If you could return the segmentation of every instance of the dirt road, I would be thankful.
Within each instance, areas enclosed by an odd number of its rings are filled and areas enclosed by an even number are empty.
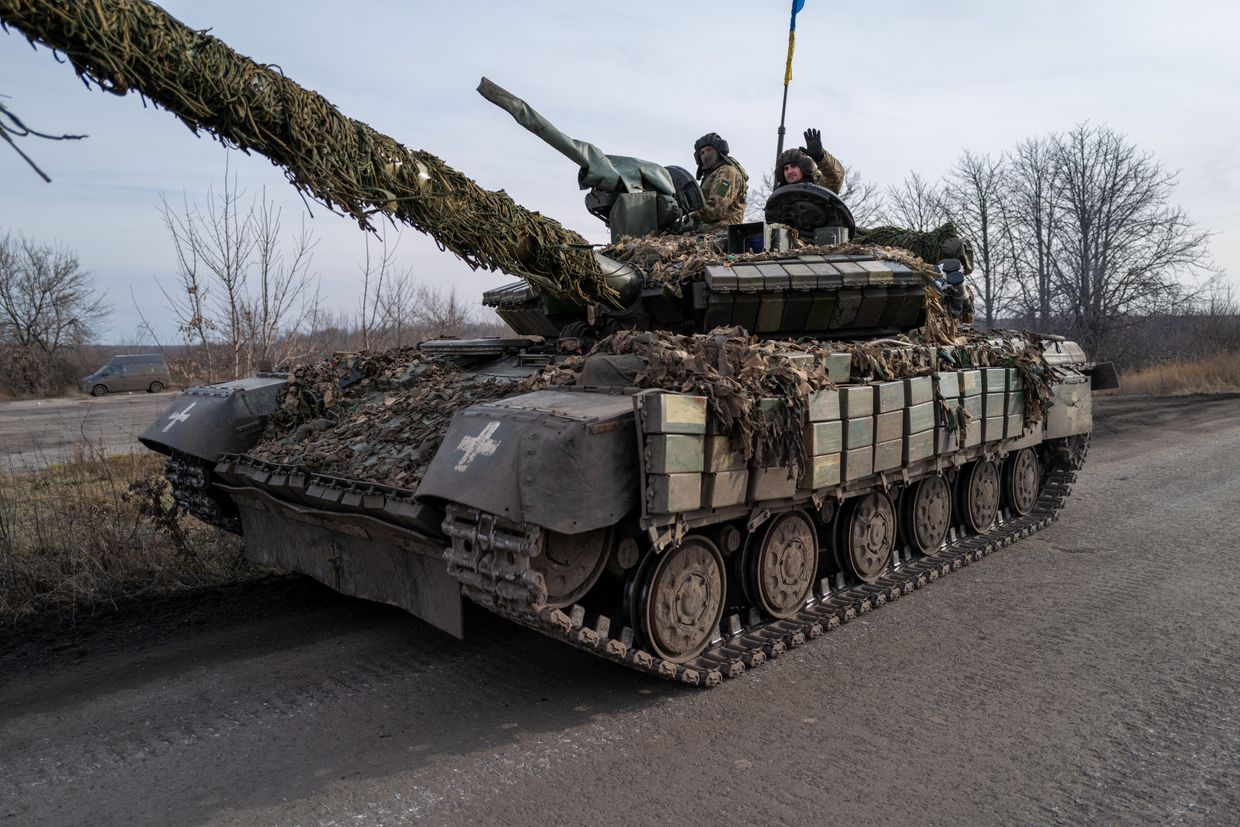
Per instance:
[[[1063,518],[1051,528],[713,691],[696,690],[643,678],[477,612],[466,617],[471,639],[459,644],[401,612],[341,597],[301,579],[287,578],[130,607],[90,625],[90,634],[20,632],[0,640],[0,772],[0,823],[464,824],[817,823],[903,824],[1228,822],[1240,812],[1240,480],[1240,398],[1174,400],[1105,400],[1093,449]]]
[[[22,472],[77,459],[83,451],[115,455],[141,450],[137,438],[182,392],[173,390],[157,394],[141,392],[110,395],[98,398],[80,395],[52,399],[0,402],[0,472]]]

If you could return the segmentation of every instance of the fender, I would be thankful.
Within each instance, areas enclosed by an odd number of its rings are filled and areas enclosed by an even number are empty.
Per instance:
[[[257,442],[265,427],[267,417],[278,408],[281,393],[288,381],[283,374],[267,374],[235,381],[187,389],[138,439],[147,448],[166,454],[181,452],[213,463],[224,453],[244,453]]]
[[[416,493],[417,500],[440,507],[452,503],[566,534],[574,534],[613,525],[638,505],[639,463],[632,397],[622,393],[558,391],[541,391],[469,407],[456,414]]]

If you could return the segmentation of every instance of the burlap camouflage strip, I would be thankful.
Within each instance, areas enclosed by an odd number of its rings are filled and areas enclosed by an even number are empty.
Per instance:
[[[707,397],[721,431],[732,435],[738,450],[764,464],[785,466],[800,474],[807,462],[802,426],[810,393],[834,386],[824,369],[829,353],[851,353],[854,381],[893,380],[964,368],[1009,367],[1019,371],[1025,391],[1026,422],[1043,419],[1055,373],[1045,362],[1037,335],[1021,332],[966,332],[947,345],[917,333],[863,343],[756,339],[740,328],[722,328],[707,334],[685,335],[660,332],[619,332],[599,341],[586,359],[574,358],[519,381],[485,379],[443,363],[424,360],[414,348],[335,356],[293,371],[279,410],[271,419],[262,441],[248,453],[261,460],[303,467],[311,471],[415,490],[456,412],[473,404],[549,387],[582,384],[582,365],[593,356],[635,356],[637,367],[627,384]],[[762,407],[763,399],[781,400],[775,411]],[[967,415],[956,414],[955,424],[967,427]]]
[[[937,263],[942,257],[943,244],[948,238],[959,237],[955,226],[949,222],[929,231],[919,231],[893,226],[881,226],[867,229],[857,228],[852,239],[853,243],[907,250],[923,261],[932,264]]]

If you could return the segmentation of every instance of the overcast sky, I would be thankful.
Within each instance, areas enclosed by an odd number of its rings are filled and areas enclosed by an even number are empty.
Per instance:
[[[473,91],[484,74],[538,109],[562,130],[611,152],[692,168],[692,143],[702,132],[719,131],[756,180],[774,155],[787,33],[789,0],[591,3],[539,0],[516,2],[192,2],[177,0],[161,4],[188,26],[206,29],[257,62],[277,64],[295,81],[324,95],[344,112],[414,148],[430,151],[488,188],[500,190],[600,242],[607,240],[603,225],[584,210],[574,167]],[[873,0],[864,4],[809,0],[801,13],[788,111],[789,140],[814,125],[844,165],[883,185],[899,182],[910,170],[937,180],[965,148],[998,155],[1026,137],[1069,129],[1082,121],[1109,125],[1180,174],[1175,199],[1199,226],[1214,231],[1213,259],[1236,275],[1240,252],[1240,64],[1232,39],[1240,27],[1240,3],[1187,0],[1173,5],[1149,0],[1053,0],[1021,4],[976,0]],[[176,261],[159,212],[159,195],[204,202],[208,186],[222,183],[227,158],[247,192],[267,191],[292,227],[306,211],[302,201],[268,160],[226,150],[133,95],[123,98],[85,89],[70,68],[13,33],[0,34],[0,95],[30,127],[46,132],[88,133],[84,142],[23,141],[22,146],[54,180],[46,185],[6,146],[0,145],[0,230],[69,245],[96,276],[114,309],[105,340],[139,342],[137,306],[158,319],[165,303],[155,282],[173,283]],[[320,240],[313,263],[333,308],[355,306],[364,235],[353,222],[314,204],[309,226]],[[401,258],[424,280],[457,285],[470,300],[510,279],[502,274],[475,273],[410,229],[401,241]],[[165,317],[159,333],[174,338]]]

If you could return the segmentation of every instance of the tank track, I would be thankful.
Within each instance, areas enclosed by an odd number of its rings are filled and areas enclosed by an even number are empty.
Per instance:
[[[176,504],[196,518],[206,523],[230,532],[240,534],[242,530],[240,519],[238,515],[225,509],[217,498],[210,493],[211,471],[214,464],[178,451],[172,451],[165,465],[165,475],[171,486],[171,491]]]
[[[918,556],[896,550],[901,562],[873,584],[842,585],[825,591],[816,587],[813,600],[797,615],[787,620],[762,619],[755,609],[747,620],[735,615],[725,618],[731,633],[717,640],[701,655],[683,664],[668,662],[637,647],[632,628],[613,629],[610,617],[600,615],[588,626],[585,608],[577,604],[565,610],[546,608],[536,614],[518,610],[513,599],[481,600],[476,593],[469,596],[503,617],[578,648],[648,674],[694,686],[715,687],[726,678],[733,678],[852,620],[940,579],[1052,524],[1058,517],[1088,449],[1088,437],[1073,446],[1068,446],[1049,471],[1034,508],[1026,516],[1011,518],[1002,512],[998,523],[984,534],[972,534],[958,527],[952,529],[945,545],[932,555]],[[471,592],[479,591],[477,582]]]

